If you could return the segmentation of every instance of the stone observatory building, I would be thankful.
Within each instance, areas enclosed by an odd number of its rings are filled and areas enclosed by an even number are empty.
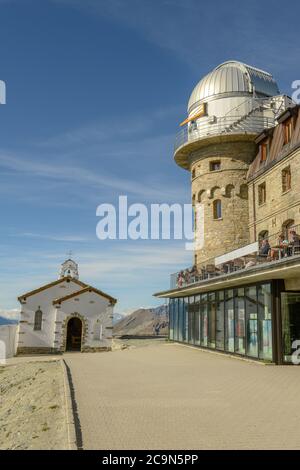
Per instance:
[[[17,354],[37,354],[62,353],[66,351],[79,351],[84,352],[107,351],[111,350],[113,321],[113,309],[117,299],[79,280],[78,265],[72,259],[68,259],[62,265],[60,270],[59,279],[22,295],[18,299],[21,305],[19,328],[17,336]]]
[[[171,276],[171,288],[154,295],[170,299],[170,339],[228,353],[281,364],[294,362],[296,351],[296,340],[300,339],[300,213],[300,124],[299,107],[287,96],[280,93],[276,82],[270,73],[237,61],[228,61],[218,66],[199,81],[189,99],[186,119],[181,123],[175,142],[174,159],[180,167],[191,172],[191,198],[194,210],[194,249],[192,267],[183,268]]]

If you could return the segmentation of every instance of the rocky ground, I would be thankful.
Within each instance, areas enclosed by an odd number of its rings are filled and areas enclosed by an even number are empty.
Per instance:
[[[10,449],[14,450],[25,449],[67,449],[67,432],[65,414],[64,389],[63,373],[59,360],[50,362],[30,362],[0,367],[0,450]]]

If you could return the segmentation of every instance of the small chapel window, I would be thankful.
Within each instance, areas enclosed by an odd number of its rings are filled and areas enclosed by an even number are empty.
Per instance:
[[[40,331],[42,328],[42,312],[39,306],[39,309],[35,312],[34,321],[34,330],[36,331]]]

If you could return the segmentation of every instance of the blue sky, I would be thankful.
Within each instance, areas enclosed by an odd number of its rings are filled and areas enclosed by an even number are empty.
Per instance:
[[[16,297],[26,291],[54,279],[68,250],[72,250],[80,268],[81,278],[118,298],[117,311],[158,304],[151,293],[168,287],[168,274],[192,263],[191,253],[184,251],[184,241],[99,241],[96,237],[96,207],[102,203],[115,203],[119,195],[128,195],[129,202],[151,203],[166,202],[189,203],[189,174],[175,165],[172,156],[174,136],[181,121],[185,118],[188,97],[197,81],[215,66],[228,59],[237,59],[270,71],[276,78],[282,91],[291,94],[291,81],[300,79],[299,60],[300,46],[298,22],[300,6],[295,0],[285,4],[275,1],[228,2],[188,0],[0,0],[0,78],[7,84],[7,104],[0,107],[0,286],[0,310],[17,308]]]

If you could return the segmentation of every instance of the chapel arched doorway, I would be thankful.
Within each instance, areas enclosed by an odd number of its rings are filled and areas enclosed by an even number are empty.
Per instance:
[[[73,317],[69,319],[67,326],[67,333],[66,350],[69,351],[81,351],[82,337],[82,327],[83,327],[81,319],[77,317]]]

